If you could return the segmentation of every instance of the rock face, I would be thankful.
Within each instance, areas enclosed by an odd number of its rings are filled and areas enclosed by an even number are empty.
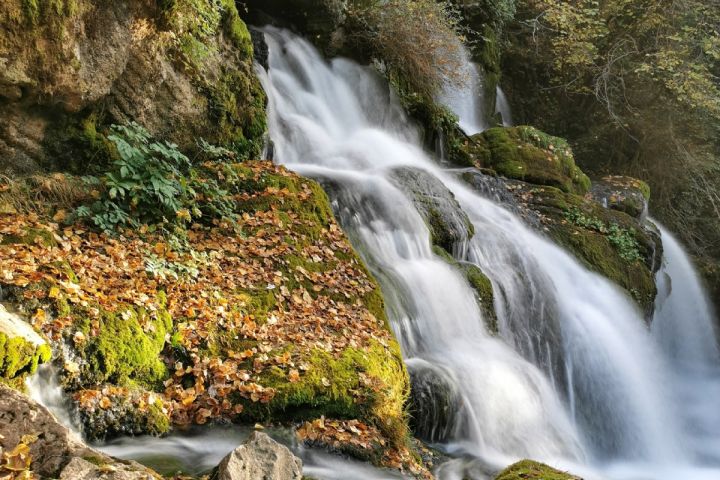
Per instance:
[[[121,462],[87,447],[71,432],[57,421],[47,409],[17,391],[0,384],[0,450],[10,451],[23,442],[29,445],[29,452],[31,459],[30,470],[44,478],[60,478],[64,480],[87,480],[94,479],[135,480],[155,478],[155,473],[134,462]],[[37,437],[34,441],[27,441],[28,435],[32,438]]]
[[[3,112],[0,125],[0,172],[28,173],[42,168],[82,170],[104,147],[99,133],[105,125],[133,120],[142,124],[154,134],[169,138],[181,145],[192,146],[198,136],[213,142],[245,144],[261,141],[264,130],[264,95],[252,71],[252,45],[249,34],[232,1],[212,2],[192,2],[184,0],[160,3],[135,0],[116,2],[96,2],[89,0],[62,0],[50,3],[7,0],[0,11],[0,105]]]
[[[461,208],[454,196],[437,178],[420,169],[408,168],[398,168],[393,174],[397,184],[400,188],[410,195],[418,211],[423,217],[430,230],[432,243],[443,248],[449,252],[453,252],[453,246],[472,237],[474,233],[473,226],[466,214]]]
[[[225,457],[218,467],[216,479],[221,480],[302,480],[302,463],[300,459],[294,456],[288,448],[272,440],[267,434],[260,432],[254,432],[246,442]]]

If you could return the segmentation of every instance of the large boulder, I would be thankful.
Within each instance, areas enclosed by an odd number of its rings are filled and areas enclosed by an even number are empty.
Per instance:
[[[147,471],[141,470],[135,470],[124,465],[98,465],[79,457],[74,457],[62,471],[58,480],[152,480],[159,477]]]
[[[521,126],[508,128],[495,127],[473,136],[468,142],[466,148],[471,160],[477,167],[490,170],[502,176],[535,184],[555,187],[565,192],[583,195],[590,189],[591,182],[575,163],[573,154],[567,142],[563,139],[546,134],[532,127]]]
[[[637,219],[641,219],[648,211],[648,203],[650,196],[650,189],[646,182],[631,177],[623,176],[607,176],[599,180],[594,181],[590,193],[594,200],[600,203],[605,207],[623,212]]]
[[[302,480],[302,463],[300,459],[294,456],[288,448],[272,440],[267,434],[260,432],[254,432],[247,441],[225,457],[219,464],[215,478],[219,480]]]
[[[421,169],[406,167],[396,169],[393,173],[393,178],[395,182],[411,199],[430,230],[432,243],[442,248],[451,253],[455,245],[470,239],[474,234],[474,228],[467,215],[462,209],[452,193],[440,180]]]

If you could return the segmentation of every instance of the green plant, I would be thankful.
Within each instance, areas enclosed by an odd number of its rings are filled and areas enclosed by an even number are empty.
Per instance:
[[[642,260],[639,244],[632,231],[621,227],[616,223],[611,223],[607,224],[600,219],[586,215],[583,211],[575,207],[565,211],[565,219],[570,222],[580,227],[595,231],[606,236],[611,245],[617,250],[620,257],[629,262],[633,262]]]
[[[184,218],[181,214],[182,208],[193,195],[184,177],[184,173],[190,170],[190,160],[171,143],[154,141],[148,132],[137,123],[131,123],[125,126],[114,125],[108,138],[115,147],[118,156],[112,163],[111,168],[99,181],[104,195],[91,206],[84,206],[76,209],[76,215],[81,218],[87,218],[97,227],[104,231],[112,231],[121,226],[137,227],[144,223],[155,223]],[[98,183],[95,179],[90,178],[86,181]]]

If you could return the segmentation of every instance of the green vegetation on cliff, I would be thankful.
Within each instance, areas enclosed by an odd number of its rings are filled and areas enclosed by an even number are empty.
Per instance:
[[[580,480],[579,478],[566,472],[563,472],[541,463],[528,460],[524,460],[510,466],[498,475],[494,480]]]

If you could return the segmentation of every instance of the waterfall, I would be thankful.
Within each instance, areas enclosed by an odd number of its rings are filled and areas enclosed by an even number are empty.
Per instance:
[[[459,63],[461,67],[458,73],[459,79],[453,82],[449,81],[445,84],[437,100],[446,106],[458,116],[460,128],[468,135],[476,134],[488,128],[488,123],[482,107],[484,95],[482,76],[480,68],[470,60],[471,54],[464,45],[459,45],[458,49],[460,53]]]
[[[496,102],[495,113],[500,115],[502,122],[502,126],[508,127],[513,125],[513,121],[512,117],[511,108],[507,98],[504,92],[499,85],[496,88]]]
[[[527,228],[517,217],[461,183],[453,171],[443,170],[419,147],[418,137],[389,88],[371,70],[340,58],[326,63],[309,43],[285,31],[266,29],[270,68],[258,71],[269,98],[269,130],[275,146],[275,160],[322,183],[328,192],[339,220],[381,284],[391,324],[416,383],[431,401],[453,401],[448,424],[426,429],[438,446],[453,454],[476,458],[475,465],[460,475],[453,466],[449,479],[465,475],[478,478],[524,456],[577,467],[591,478],[607,474],[613,478],[699,478],[708,471],[691,466],[700,455],[690,437],[696,433],[678,411],[678,385],[672,373],[674,362],[657,332],[650,332],[633,302],[609,281],[585,269],[567,253]],[[490,335],[469,285],[459,269],[434,254],[429,242],[430,232],[406,191],[398,187],[395,174],[400,169],[418,169],[440,182],[453,193],[474,226],[475,236],[452,245],[456,260],[476,264],[490,277],[496,293],[495,306],[499,321],[499,336]],[[428,409],[430,421],[441,421],[440,409]],[[679,474],[673,466],[689,466],[693,474]],[[672,313],[667,323],[679,321]]]

